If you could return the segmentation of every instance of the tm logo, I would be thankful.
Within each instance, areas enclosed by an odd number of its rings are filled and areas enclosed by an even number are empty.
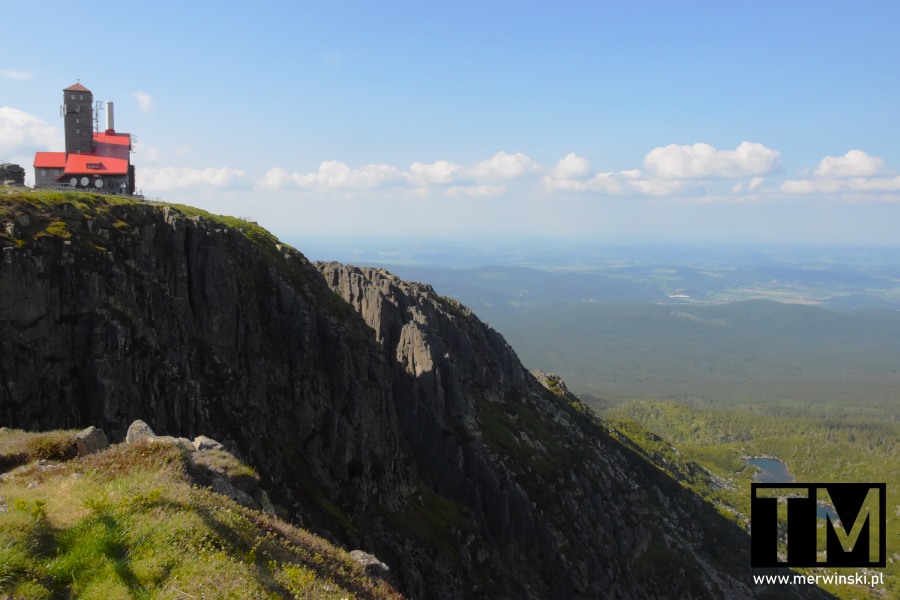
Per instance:
[[[812,483],[806,484],[752,483],[751,491],[751,567],[886,567],[886,483]],[[779,555],[779,529],[786,544],[786,555]],[[818,531],[818,524],[823,522],[825,531]]]

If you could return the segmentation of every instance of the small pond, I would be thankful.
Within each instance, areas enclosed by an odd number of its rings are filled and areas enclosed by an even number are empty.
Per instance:
[[[786,464],[782,461],[775,458],[759,457],[744,458],[746,464],[759,468],[760,470],[754,477],[754,481],[760,483],[791,483],[795,482],[795,477],[789,472]],[[837,519],[837,515],[831,507],[831,506],[819,504],[817,507],[817,518],[825,519],[829,514],[833,521]]]

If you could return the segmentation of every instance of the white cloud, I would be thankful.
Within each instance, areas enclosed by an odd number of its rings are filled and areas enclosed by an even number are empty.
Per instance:
[[[574,152],[567,155],[557,163],[551,172],[551,177],[555,180],[562,180],[583,179],[589,177],[592,171],[589,161],[586,159],[577,155]]]
[[[372,164],[356,169],[352,169],[347,165],[338,161],[325,161],[320,166],[317,181],[320,186],[328,188],[373,188],[387,183],[396,182],[402,179],[400,171],[393,166],[382,164]]]
[[[868,177],[880,174],[884,169],[885,164],[883,159],[871,156],[860,150],[851,150],[841,157],[825,156],[814,173],[815,177],[830,178],[857,177]]]
[[[153,99],[150,95],[140,91],[132,93],[132,95],[137,101],[141,112],[147,113],[151,111],[153,107]]]
[[[861,150],[851,150],[841,157],[827,156],[821,160],[812,177],[785,180],[780,187],[781,192],[792,194],[826,194],[845,195],[851,199],[858,194],[894,194],[900,191],[900,177],[883,175],[885,171],[885,160],[872,156]],[[885,200],[900,200],[893,196],[886,196]]]
[[[413,183],[417,185],[425,186],[434,184],[439,185],[447,185],[456,182],[460,177],[463,171],[462,167],[454,163],[444,160],[440,160],[430,164],[426,164],[419,162],[413,163],[410,167],[409,179]]]
[[[30,71],[8,70],[0,70],[0,76],[6,79],[23,80],[29,79],[32,77],[32,73]]]
[[[681,180],[664,179],[653,177],[645,177],[640,170],[634,169],[615,172],[607,172],[593,173],[589,161],[571,152],[558,162],[548,175],[543,178],[544,186],[551,191],[595,192],[612,195],[641,195],[664,196],[684,190],[688,187],[687,183]]]
[[[64,139],[60,130],[50,125],[44,121],[26,112],[10,107],[0,107],[0,150],[1,160],[6,160],[11,156],[16,155],[33,156],[33,151],[40,150],[62,151],[64,147]]]
[[[502,150],[490,158],[476,163],[471,171],[476,180],[516,179],[530,173],[537,173],[541,169],[535,162],[523,153],[509,154]]]
[[[506,191],[505,186],[492,184],[498,180],[511,180],[540,171],[540,166],[522,153],[510,154],[502,151],[489,158],[478,162],[468,168],[447,160],[439,160],[432,163],[415,162],[405,171],[388,164],[372,164],[356,168],[339,161],[326,161],[321,163],[317,171],[306,173],[290,172],[280,167],[271,168],[257,184],[261,187],[271,189],[290,187],[325,189],[371,189],[386,186],[411,186],[418,189],[420,195],[432,188],[441,189],[449,195],[458,196],[464,195],[481,197],[498,195]]]
[[[161,167],[159,168],[144,168],[139,170],[137,174],[140,187],[152,193],[203,187],[212,187],[220,189],[234,187],[240,184],[245,176],[245,171],[226,167],[211,167],[202,169],[183,167]]]
[[[275,167],[267,171],[261,180],[258,181],[257,186],[268,189],[278,189],[284,187],[292,179],[292,174],[280,167]]]
[[[739,177],[763,175],[774,172],[778,167],[779,153],[761,144],[744,141],[734,150],[718,150],[707,143],[698,143],[691,145],[679,145],[673,144],[653,149],[645,156],[644,163],[648,171],[658,177],[673,179],[703,179]]]
[[[867,178],[863,177],[853,178],[846,177],[842,178],[790,180],[784,181],[780,189],[785,193],[796,194],[810,194],[814,193],[827,194],[850,193],[887,193],[900,192],[900,176],[894,177],[879,177]]]
[[[371,164],[355,169],[341,162],[332,160],[322,162],[317,172],[307,173],[291,173],[280,167],[271,168],[258,183],[261,187],[272,189],[282,188],[291,185],[303,188],[338,189],[369,189],[386,185],[402,183],[407,179],[401,171],[389,165],[383,164]]]

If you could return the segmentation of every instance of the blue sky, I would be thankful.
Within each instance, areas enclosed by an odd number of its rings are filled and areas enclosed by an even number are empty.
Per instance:
[[[304,239],[361,237],[399,239],[560,238],[605,242],[779,242],[896,245],[900,210],[900,35],[900,4],[886,1],[824,2],[299,2],[79,3],[77,15],[69,2],[0,2],[17,23],[0,37],[0,159],[30,166],[34,150],[62,149],[61,90],[79,79],[100,100],[115,100],[117,130],[136,134],[137,185],[148,196],[192,204],[220,213],[250,216],[302,250]]]

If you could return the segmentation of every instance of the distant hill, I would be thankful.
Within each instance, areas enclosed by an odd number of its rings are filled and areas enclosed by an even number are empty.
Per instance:
[[[514,344],[526,365],[540,366],[561,374],[575,392],[611,399],[641,396],[743,404],[800,404],[836,407],[849,402],[892,414],[897,414],[896,390],[900,388],[900,312],[883,309],[867,309],[841,313],[816,307],[765,301],[747,301],[711,306],[598,303],[566,303],[548,304],[513,313],[491,315],[491,322]]]

